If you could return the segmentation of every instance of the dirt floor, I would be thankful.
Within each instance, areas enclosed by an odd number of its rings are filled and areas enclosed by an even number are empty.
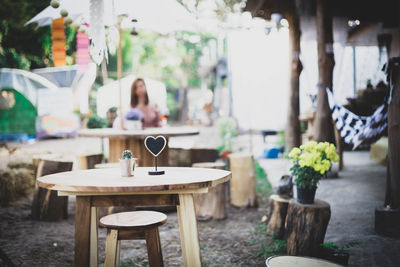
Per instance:
[[[26,198],[9,207],[0,210],[0,246],[3,250],[17,266],[73,266],[74,250],[74,220],[75,198],[69,197],[69,219],[58,222],[46,222],[34,221],[30,218],[31,198]],[[228,207],[229,218],[219,221],[199,222],[200,244],[204,266],[262,266],[265,260],[259,253],[262,236],[257,235],[256,229],[264,210],[255,208],[247,209],[240,209]],[[181,251],[177,218],[176,212],[170,212],[168,216],[168,222],[160,228],[160,234],[165,266],[182,266]],[[148,266],[145,241],[122,241],[121,258],[121,266]],[[100,263],[104,263],[105,237],[106,233],[105,229],[99,229],[99,243]]]

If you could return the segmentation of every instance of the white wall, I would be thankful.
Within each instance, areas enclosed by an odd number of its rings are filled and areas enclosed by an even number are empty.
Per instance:
[[[233,115],[238,121],[240,128],[247,129],[272,129],[279,130],[284,129],[287,115],[289,80],[289,47],[288,28],[283,28],[278,32],[273,29],[267,36],[263,28],[257,28],[255,29],[230,31],[228,34],[228,63],[229,61],[232,80],[232,99]]]

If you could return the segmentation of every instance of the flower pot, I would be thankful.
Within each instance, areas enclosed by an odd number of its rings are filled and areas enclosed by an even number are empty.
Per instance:
[[[120,162],[121,176],[125,177],[129,177],[134,175],[133,174],[135,166],[135,160],[137,159],[131,158],[129,159],[120,159]]]
[[[124,120],[124,128],[127,130],[141,130],[143,127],[142,121],[140,120]]]
[[[314,202],[316,190],[317,189],[316,187],[311,189],[307,188],[302,188],[304,187],[297,186],[297,201],[302,204],[313,204]]]
[[[333,249],[327,248],[323,248],[322,253],[322,258],[341,265],[346,266],[348,265],[349,256],[350,256],[348,252],[343,251],[341,252]]]

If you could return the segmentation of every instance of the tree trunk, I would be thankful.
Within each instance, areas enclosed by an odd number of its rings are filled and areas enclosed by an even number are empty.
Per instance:
[[[269,197],[269,206],[267,216],[267,233],[279,239],[283,237],[285,232],[285,222],[288,208],[289,200],[281,197],[278,195],[274,194]]]
[[[291,52],[290,79],[290,88],[289,97],[288,114],[287,123],[285,131],[285,146],[287,151],[294,147],[300,146],[301,142],[300,124],[299,117],[300,108],[299,99],[299,77],[302,70],[302,65],[299,57],[300,55],[300,37],[301,35],[299,18],[294,7],[292,11],[287,13],[286,17],[289,23],[289,32],[291,47],[290,54]]]
[[[221,219],[225,219],[227,215],[226,208],[226,193],[227,183],[223,183],[209,189],[208,193],[200,194],[193,194],[194,200],[196,215],[199,220],[204,220],[215,219],[219,220]],[[225,170],[225,163],[207,162],[202,163],[194,163],[192,167],[203,168],[211,168]]]
[[[332,91],[333,71],[334,66],[333,41],[332,14],[330,14],[329,1],[327,0],[317,0],[316,20],[317,28],[318,58],[319,82],[319,87],[317,99],[317,108],[316,113],[314,139],[317,141],[326,141],[331,143],[335,143],[335,138],[334,134],[330,108],[329,107],[327,95],[325,88],[327,87]]]
[[[295,199],[290,200],[286,220],[287,253],[289,255],[318,256],[321,248],[320,244],[323,243],[327,227],[330,219],[331,213],[329,203],[316,199],[313,204],[306,205],[298,203]]]
[[[253,157],[251,154],[241,153],[233,153],[228,156],[229,160],[230,169],[232,173],[232,178],[230,181],[230,203],[237,207],[253,207],[257,206],[256,191],[256,184],[255,169]]]
[[[31,214],[33,219],[38,220],[52,221],[56,221],[68,218],[68,197],[66,196],[60,197],[57,195],[57,191],[54,191],[38,187],[38,185],[36,184],[32,206]],[[43,159],[39,161],[37,169],[36,178],[43,176],[66,171],[71,171],[73,163],[67,161],[63,161],[43,160]]]
[[[400,57],[397,64],[398,65],[393,64],[392,71],[392,81],[393,85],[392,94],[392,98],[388,108],[388,163],[387,167],[388,169],[388,173],[386,197],[385,206],[389,206],[393,209],[400,209],[400,139]]]

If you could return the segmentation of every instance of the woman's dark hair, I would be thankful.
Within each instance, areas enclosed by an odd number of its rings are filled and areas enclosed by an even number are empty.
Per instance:
[[[131,87],[131,104],[130,102],[131,107],[135,108],[138,104],[138,96],[136,90],[137,92],[137,86],[139,82],[142,82],[146,87],[144,80],[141,78],[137,78],[133,83]],[[147,105],[149,104],[149,100],[147,92],[147,90],[146,89],[145,98],[145,105]]]

